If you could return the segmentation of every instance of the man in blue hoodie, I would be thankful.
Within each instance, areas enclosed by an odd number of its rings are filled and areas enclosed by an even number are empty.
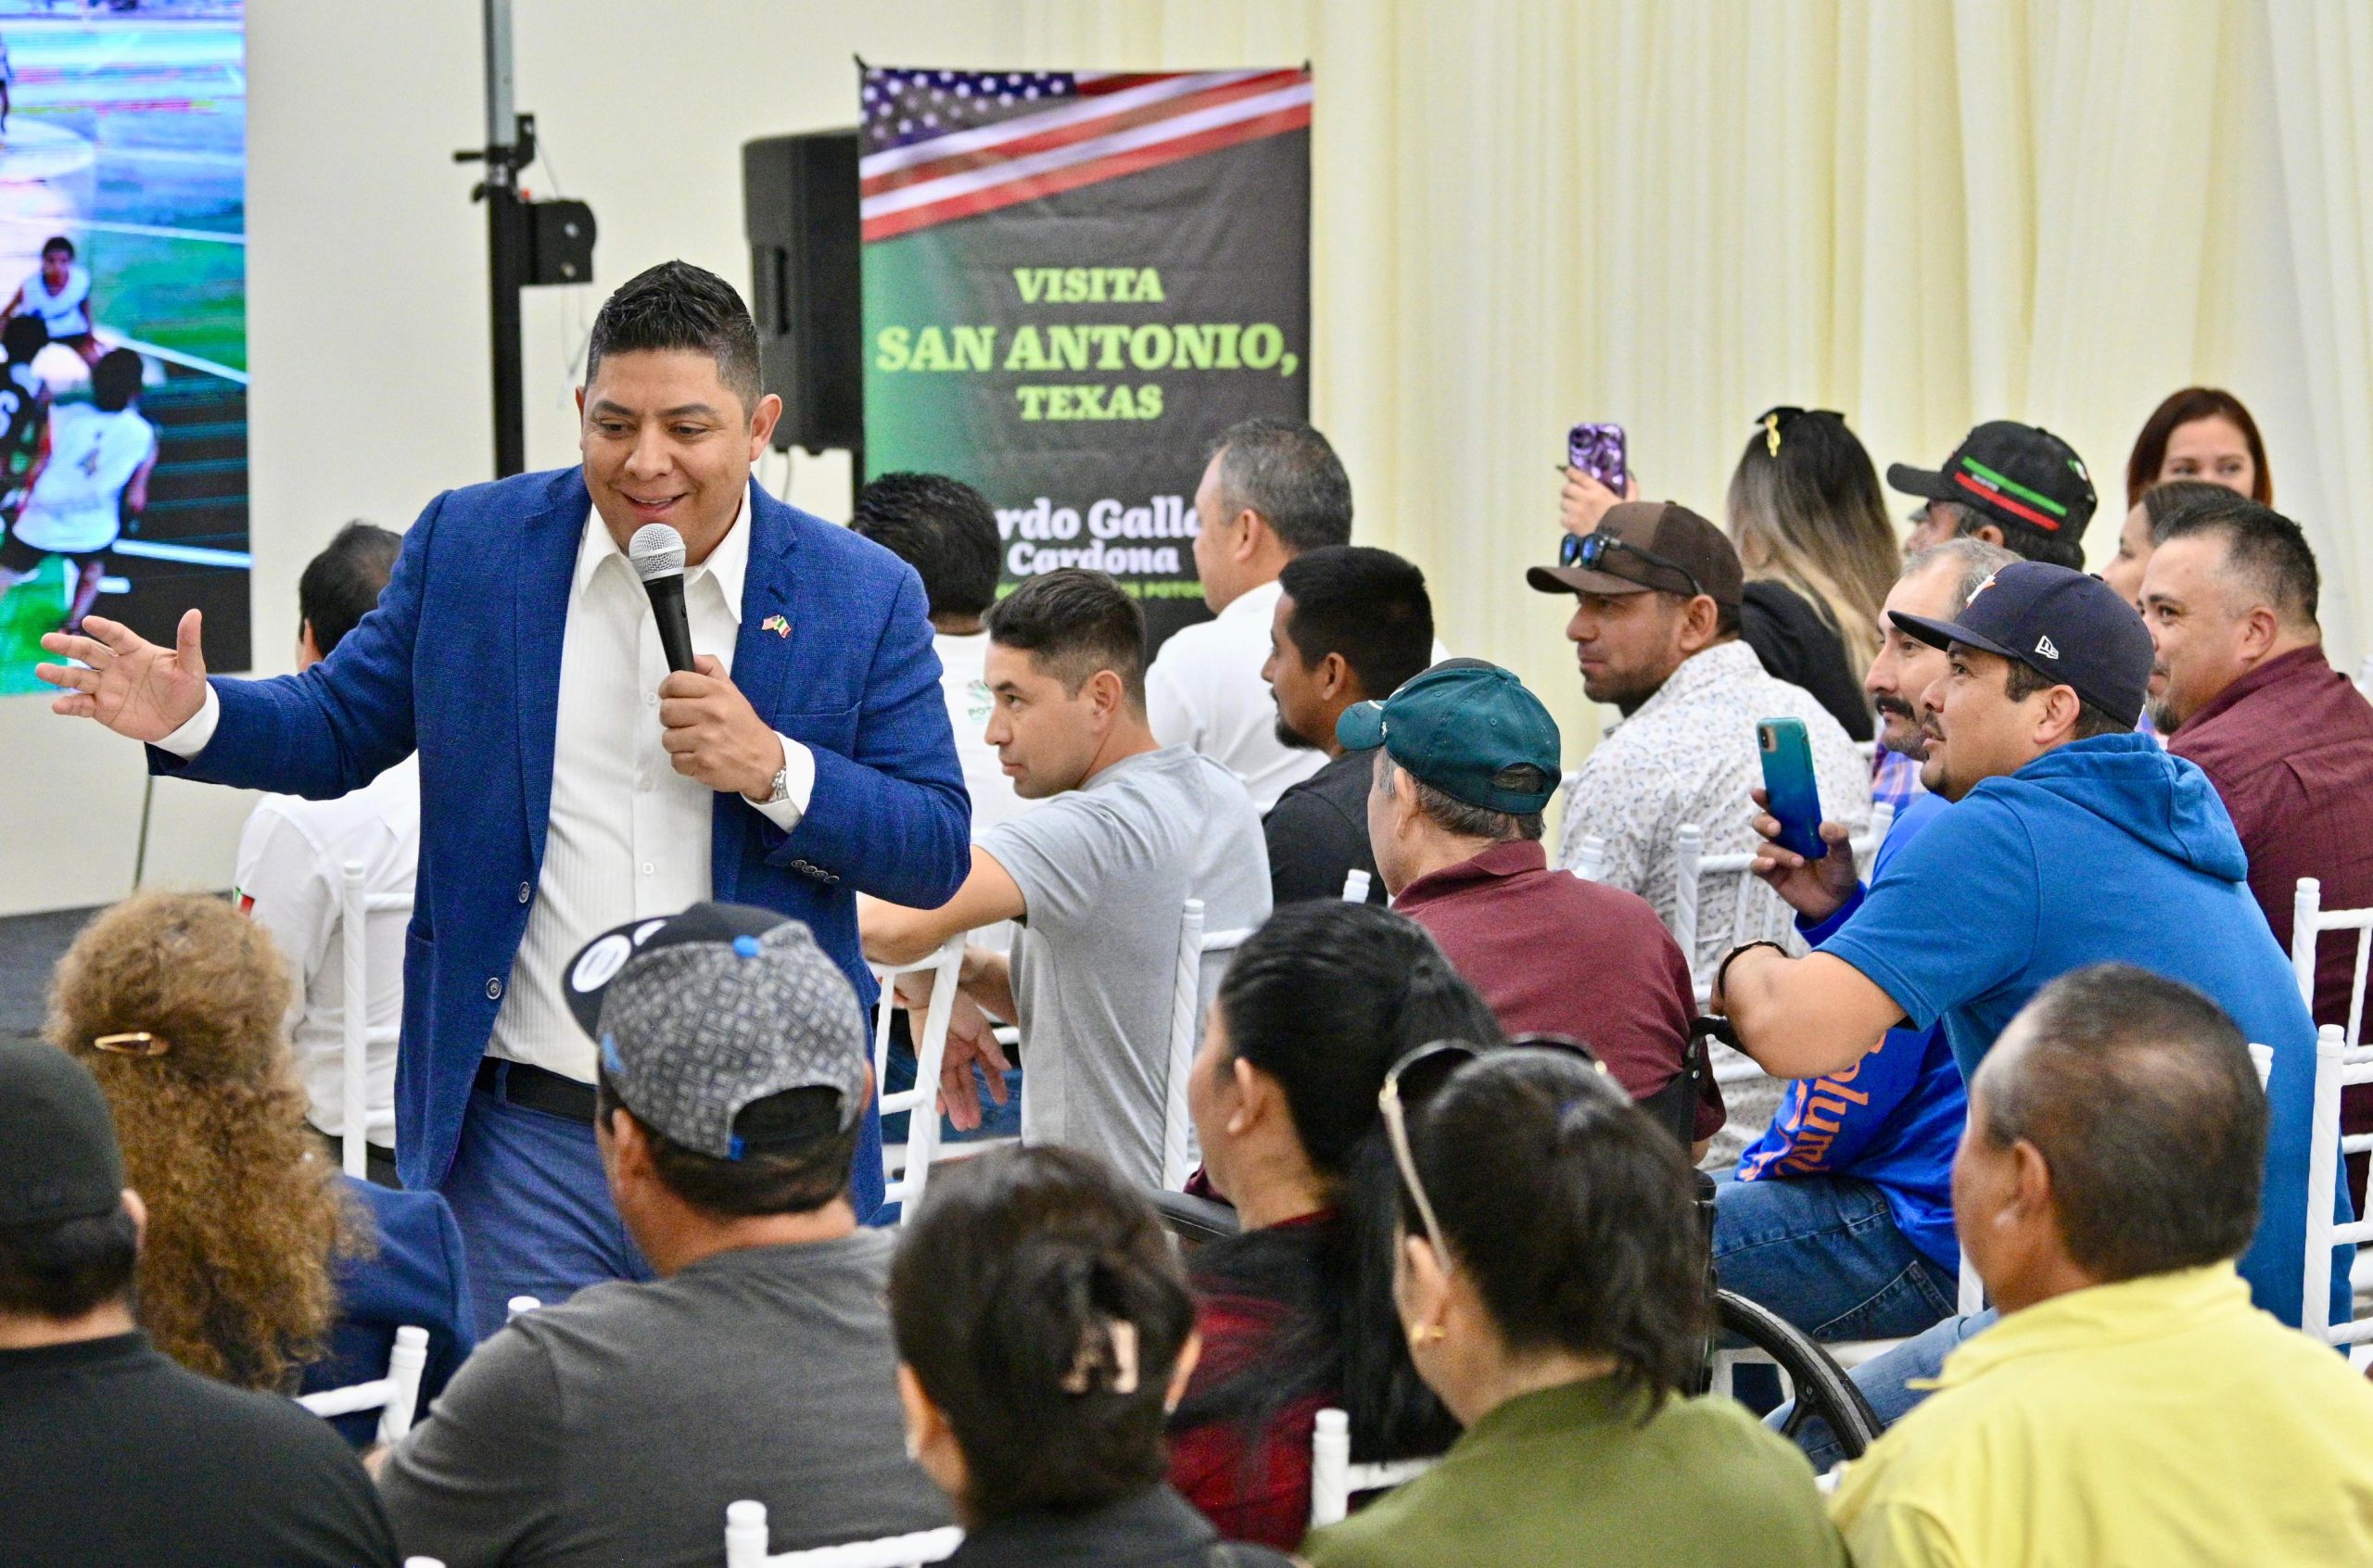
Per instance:
[[[2194,985],[2226,1009],[2250,1040],[2274,1048],[2266,1180],[2260,1228],[2240,1266],[2257,1305],[2290,1323],[2300,1321],[2314,1031],[2287,962],[2244,880],[2247,860],[2222,803],[2200,769],[2134,733],[2152,664],[2150,637],[2135,612],[2100,581],[2040,562],[2005,565],[1973,593],[1956,622],[1895,614],[1894,624],[1948,653],[1948,672],[1922,697],[1929,750],[1922,782],[1958,805],[1927,827],[1867,892],[1855,889],[1836,910],[1844,924],[1817,952],[1798,960],[1764,942],[1735,951],[1719,972],[1713,1005],[1728,1016],[1745,1051],[1777,1076],[1809,1077],[1847,1069],[1901,1018],[1921,1028],[1939,1020],[1965,1076],[1972,1074],[2009,1019],[2043,986],[2064,972],[2099,962],[2130,963]],[[1900,1380],[1940,1365],[1944,1349],[1984,1322],[1949,1319],[1858,1376],[1886,1417],[1917,1402]],[[2345,1293],[2349,1256],[2335,1256],[2335,1298]]]

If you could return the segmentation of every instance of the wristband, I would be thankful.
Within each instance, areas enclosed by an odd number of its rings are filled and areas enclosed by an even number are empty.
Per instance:
[[[1769,948],[1786,956],[1786,950],[1780,943],[1767,940],[1759,940],[1737,946],[1724,956],[1718,967],[1711,993],[1727,999],[1727,972],[1732,962],[1741,955],[1758,948]]]

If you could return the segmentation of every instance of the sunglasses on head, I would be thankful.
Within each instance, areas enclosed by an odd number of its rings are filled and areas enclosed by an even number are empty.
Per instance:
[[[1697,575],[1680,563],[1607,532],[1600,531],[1580,537],[1568,534],[1560,542],[1560,565],[1570,567],[1578,565],[1592,570],[1603,570],[1601,563],[1610,551],[1626,551],[1658,568],[1677,574],[1689,584],[1692,596],[1707,593]]]
[[[1458,1070],[1488,1053],[1466,1043],[1445,1040],[1416,1047],[1396,1062],[1387,1074],[1377,1100],[1400,1177],[1406,1186],[1440,1266],[1447,1274],[1453,1266],[1441,1227],[1418,1175],[1407,1125],[1409,1108],[1426,1105]],[[1563,1035],[1533,1034],[1519,1037],[1488,1054],[1524,1049],[1553,1051],[1579,1058],[1602,1075],[1608,1069],[1588,1046]]]

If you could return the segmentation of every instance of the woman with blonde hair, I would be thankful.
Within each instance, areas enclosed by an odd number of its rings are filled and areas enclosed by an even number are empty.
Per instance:
[[[1882,608],[1901,567],[1900,550],[1870,455],[1838,412],[1783,406],[1760,415],[1732,477],[1727,499],[1727,525],[1747,576],[1741,631],[1771,676],[1809,689],[1858,742],[1873,739],[1875,717],[1861,687],[1862,676],[1880,648]]]
[[[136,895],[94,918],[70,947],[54,976],[45,1027],[49,1041],[87,1066],[110,1103],[131,1184],[148,1205],[139,1290],[141,1321],[158,1347],[189,1369],[244,1387],[290,1392],[375,1342],[363,1303],[405,1297],[383,1339],[401,1321],[431,1329],[431,1360],[422,1405],[468,1349],[466,1293],[449,1269],[443,1287],[421,1288],[422,1257],[446,1251],[451,1217],[437,1195],[387,1193],[345,1179],[306,1120],[308,1106],[283,1029],[292,987],[289,966],[268,934],[219,897],[156,891]],[[379,1349],[374,1365],[331,1372],[329,1385],[384,1373],[387,1355]]]

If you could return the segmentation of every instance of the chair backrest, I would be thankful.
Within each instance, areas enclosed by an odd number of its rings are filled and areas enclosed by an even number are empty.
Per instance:
[[[728,1506],[725,1531],[725,1568],[919,1568],[945,1560],[962,1544],[963,1530],[953,1526],[899,1536],[769,1555],[766,1505],[755,1500],[742,1500]]]
[[[1199,1040],[1204,1006],[1228,955],[1252,934],[1250,928],[1206,932],[1204,902],[1189,898],[1183,906],[1174,975],[1164,1120],[1162,1186],[1181,1190],[1195,1168],[1197,1154],[1186,1100],[1192,1060]]]
[[[382,1411],[377,1441],[387,1444],[400,1440],[412,1426],[427,1354],[427,1334],[425,1328],[408,1325],[397,1328],[387,1376],[368,1382],[298,1397],[298,1402],[311,1413],[325,1419],[376,1409]]]
[[[1351,1446],[1347,1411],[1329,1408],[1316,1412],[1313,1438],[1311,1527],[1315,1528],[1341,1522],[1348,1515],[1350,1500],[1353,1496],[1391,1488],[1417,1477],[1439,1462],[1435,1457],[1355,1465],[1350,1460]]]
[[[1703,831],[1697,824],[1683,824],[1677,829],[1673,849],[1676,871],[1675,905],[1670,930],[1694,971],[1698,1002],[1702,1005],[1711,996],[1711,966],[1699,974],[1700,906],[1707,882],[1728,878],[1735,886],[1730,930],[1719,950],[1724,953],[1748,942],[1770,941],[1789,944],[1796,931],[1788,906],[1767,890],[1752,871],[1753,852],[1708,855],[1703,852]],[[1858,866],[1866,868],[1892,826],[1895,811],[1887,803],[1875,803],[1862,831],[1848,840]]]
[[[890,999],[896,976],[928,970],[933,974],[933,989],[920,1037],[912,1041],[917,1061],[914,1085],[909,1090],[878,1094],[880,1115],[885,1118],[906,1111],[909,1118],[903,1170],[895,1173],[890,1170],[891,1147],[884,1144],[884,1203],[899,1203],[901,1224],[921,1199],[940,1142],[941,1122],[937,1106],[942,1067],[964,950],[964,938],[958,934],[928,957],[906,965],[871,965],[883,997],[876,1011],[872,1056],[876,1084],[886,1084],[892,1019],[897,1009]]]
[[[1580,844],[1576,863],[1572,869],[1575,876],[1588,881],[1601,881],[1607,843],[1602,835],[1586,835]]]
[[[1348,871],[1341,897],[1346,902],[1365,904],[1369,899],[1373,884],[1371,874],[1363,868],[1354,867]]]
[[[369,1017],[368,917],[374,914],[411,914],[414,901],[410,895],[366,894],[363,883],[368,869],[360,859],[343,863],[340,880],[340,931],[343,993],[341,1054],[342,1061],[341,1153],[344,1173],[361,1179],[367,1173],[367,1127],[368,1047],[393,1043],[398,1032],[392,1028],[372,1029]]]
[[[2303,1285],[2302,1327],[2312,1336],[2338,1346],[2373,1340],[2373,1319],[2332,1321],[2330,1296],[2336,1247],[2359,1247],[2373,1240],[2373,1220],[2341,1224],[2335,1219],[2340,1163],[2344,1145],[2341,1119],[2342,1092],[2346,1087],[2373,1082],[2373,1051],[2350,1048],[2339,1025],[2322,1027],[2316,1048],[2305,1204],[2306,1233]]]
[[[2315,1005],[2319,938],[2324,931],[2354,930],[2356,939],[2351,997],[2343,1031],[2346,1045],[2353,1050],[2362,1044],[2362,1028],[2367,988],[2368,957],[2373,957],[2373,907],[2334,910],[2322,908],[2319,879],[2301,878],[2296,885],[2291,953],[2294,971],[2303,1000],[2312,1011]]]
[[[517,1295],[509,1298],[506,1304],[505,1323],[541,1308],[541,1303],[539,1298],[527,1295]]]

